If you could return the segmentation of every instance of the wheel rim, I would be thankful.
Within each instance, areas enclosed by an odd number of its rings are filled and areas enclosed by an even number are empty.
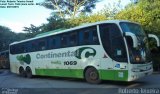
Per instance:
[[[96,80],[98,76],[96,72],[94,71],[95,72],[91,72],[89,75],[90,79],[92,80]]]

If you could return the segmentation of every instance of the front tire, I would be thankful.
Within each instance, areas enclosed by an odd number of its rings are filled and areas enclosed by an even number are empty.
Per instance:
[[[99,84],[101,81],[99,77],[99,73],[98,72],[95,68],[91,67],[89,69],[88,67],[86,71],[85,72],[85,78],[87,82],[94,84]]]

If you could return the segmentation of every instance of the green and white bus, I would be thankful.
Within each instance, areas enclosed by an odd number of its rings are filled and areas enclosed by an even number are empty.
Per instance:
[[[64,77],[79,78],[86,79],[87,82],[94,83],[98,83],[102,80],[127,81],[132,81],[145,76],[152,74],[153,69],[152,64],[150,53],[148,46],[147,36],[139,24],[134,22],[119,20],[108,20],[110,21],[105,21],[93,23],[69,29],[63,30],[59,32],[56,32],[45,35],[35,37],[30,39],[24,40],[10,44],[10,64],[11,72],[19,74],[22,76],[30,78],[34,75]]]

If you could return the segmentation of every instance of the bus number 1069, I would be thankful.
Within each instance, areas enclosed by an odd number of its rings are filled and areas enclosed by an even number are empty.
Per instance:
[[[64,65],[77,65],[77,61],[66,61],[65,60]]]

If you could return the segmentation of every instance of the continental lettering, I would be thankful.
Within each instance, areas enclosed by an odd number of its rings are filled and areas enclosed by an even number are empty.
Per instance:
[[[59,58],[68,57],[72,57],[76,55],[76,52],[72,51],[74,52],[68,51],[67,52],[57,53],[50,52],[46,54],[42,54],[38,53],[36,54],[36,58],[39,59],[53,58]]]

